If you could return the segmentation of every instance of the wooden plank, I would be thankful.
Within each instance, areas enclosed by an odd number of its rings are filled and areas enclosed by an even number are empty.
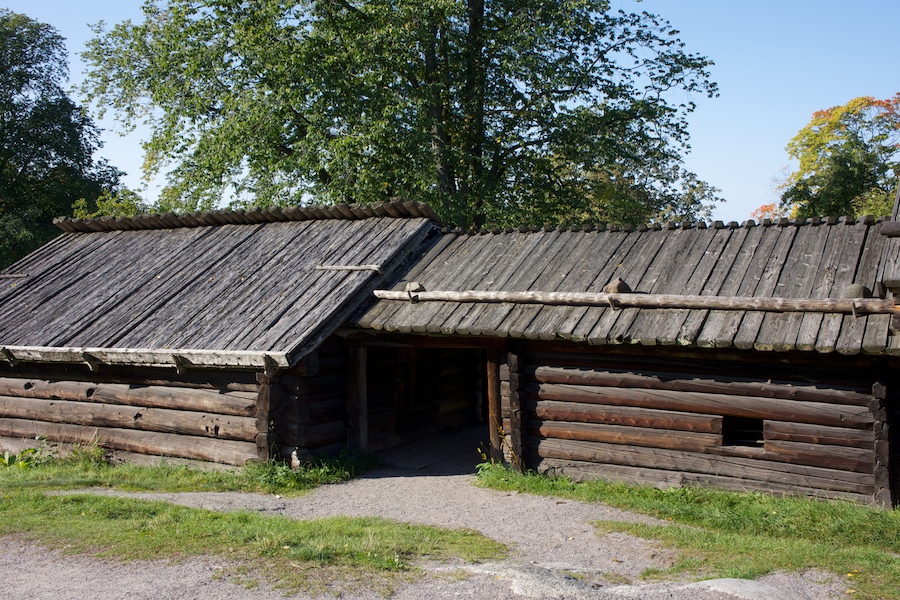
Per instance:
[[[864,246],[868,227],[863,224],[856,225],[852,224],[844,227],[845,239],[839,251],[839,256],[836,260],[836,271],[832,279],[831,289],[823,291],[833,297],[845,297],[847,287],[853,283]],[[818,318],[814,315],[805,315],[801,329],[801,335],[805,335],[803,346],[798,348],[804,350],[813,348],[818,352],[825,353],[835,351],[844,317],[838,314],[828,314]],[[812,341],[813,331],[816,331],[815,342]]]
[[[867,286],[869,290],[875,292],[877,285],[876,276],[879,268],[884,246],[885,237],[878,233],[879,226],[869,227],[863,246],[863,253],[853,281]],[[848,355],[856,354],[862,351],[863,341],[868,317],[862,316],[845,315],[842,324],[836,347],[836,351],[841,354]]]
[[[658,289],[657,282],[662,278],[667,281],[666,273],[676,269],[685,252],[690,248],[696,238],[696,230],[687,230],[680,229],[666,232],[665,240],[646,270],[639,280],[629,284],[635,292],[653,293]],[[626,308],[621,310],[610,312],[619,314],[614,322],[601,321],[597,323],[587,336],[587,341],[592,344],[620,343],[631,340],[631,325],[640,313],[640,309],[632,308]]]
[[[758,481],[871,495],[873,491],[872,475],[839,470],[729,456],[713,456],[700,453],[591,442],[551,439],[530,441],[529,446],[535,449],[540,457],[622,465],[627,466],[671,470],[741,478],[749,481]]]
[[[722,417],[718,415],[703,414],[622,406],[553,401],[526,399],[522,404],[536,418],[545,421],[561,421],[593,423],[703,433],[722,434]]]
[[[744,228],[745,233],[739,252],[731,266],[722,284],[718,295],[723,297],[736,296],[752,296],[766,261],[759,258],[769,256],[781,230],[767,226],[755,226],[751,228]],[[697,346],[706,348],[731,346],[731,341],[743,315],[732,311],[720,311],[709,311],[696,339]]]
[[[656,283],[654,293],[669,295],[687,295],[694,296],[702,288],[715,261],[703,259],[708,257],[710,244],[714,241],[716,230],[695,228],[690,230],[693,240],[683,254],[679,263],[675,268],[661,274]],[[674,344],[683,320],[687,315],[688,310],[680,309],[646,310],[639,313],[630,327],[629,339],[633,343],[638,342],[645,345],[666,344]]]
[[[521,248],[515,258],[501,275],[500,279],[505,280],[503,287],[507,290],[529,290],[543,270],[549,266],[562,247],[570,237],[567,233],[556,231],[525,234],[535,241]],[[484,336],[507,337],[511,334],[508,326],[510,317],[520,308],[511,303],[496,306],[490,311],[484,311],[478,316],[477,324],[468,325],[469,332]]]
[[[529,433],[546,438],[588,441],[615,444],[701,452],[712,446],[721,445],[721,435],[715,434],[678,431],[669,431],[660,429],[590,423],[533,420],[529,422]]]
[[[124,384],[59,381],[0,377],[0,395],[9,397],[30,398],[126,405],[135,407],[195,411],[224,415],[256,417],[256,402],[242,393],[221,393],[200,389],[188,389],[155,385],[139,386]]]
[[[884,353],[888,346],[888,339],[891,323],[891,316],[887,315],[870,315],[866,320],[866,326],[863,338],[862,348],[864,352],[871,354],[880,354]]]
[[[850,226],[844,226],[843,220],[836,225],[829,225],[828,243],[819,270],[815,276],[815,285],[809,297],[814,298],[827,298],[831,292],[841,261],[841,254],[845,249],[844,244],[851,230]],[[811,313],[803,316],[797,335],[797,342],[796,346],[798,350],[809,351],[814,350],[822,320],[822,314]],[[859,256],[857,249],[854,256]],[[852,268],[856,267],[856,261]]]
[[[711,255],[715,266],[698,294],[702,295],[719,296],[727,280],[728,276],[732,273],[735,262],[741,254],[741,249],[750,229],[745,227],[736,229],[729,227],[724,227],[716,231],[716,235],[719,251]],[[699,333],[710,313],[708,310],[690,310],[681,325],[681,330],[676,334],[675,342],[679,345],[691,345],[696,344]]]
[[[532,263],[534,270],[530,272],[529,280],[521,281],[522,289],[548,291],[554,292],[559,285],[574,265],[571,259],[573,255],[577,255],[580,243],[588,246],[594,234],[581,232],[561,232],[557,242],[542,256],[543,260],[537,263]],[[504,317],[503,326],[510,337],[525,338],[525,331],[540,311],[542,305],[517,305]]]
[[[256,443],[205,438],[146,431],[98,427],[83,427],[78,425],[50,423],[17,419],[0,418],[0,436],[17,437],[29,437],[42,436],[51,441],[67,443],[89,444],[96,443],[103,447],[143,454],[178,457],[240,466],[257,459]]]
[[[431,225],[429,221],[421,221],[415,230],[409,231],[407,235],[399,235],[388,244],[382,244],[372,256],[383,264],[392,266],[383,276],[362,278],[348,276],[331,289],[325,288],[326,299],[316,306],[316,314],[297,312],[303,310],[295,305],[290,305],[273,329],[278,338],[264,334],[259,343],[268,344],[272,347],[294,348],[294,353],[313,349],[326,340],[358,310],[360,304],[369,301],[373,291],[381,282],[400,277],[399,270],[429,233]],[[403,227],[411,228],[412,224],[404,222]],[[403,243],[396,243],[400,239]]]
[[[125,406],[121,405],[0,396],[0,417],[73,424],[88,427],[107,427],[153,431],[193,436],[243,441],[254,441],[257,435],[256,418],[221,415],[203,412]]]
[[[622,262],[616,262],[616,255],[623,242],[623,235],[606,232],[596,232],[581,241],[579,251],[573,258],[573,266],[566,278],[559,285],[557,290],[567,292],[582,292],[601,291],[607,282],[605,277],[601,278],[601,273],[607,270],[611,272]],[[524,337],[532,339],[553,340],[576,325],[585,311],[581,308],[555,307],[543,306],[525,330]],[[631,235],[632,244],[639,235]],[[598,259],[598,257],[610,257],[609,260]]]
[[[667,390],[689,392],[703,392],[742,396],[754,396],[836,404],[844,404],[867,407],[872,399],[872,395],[849,389],[800,384],[775,380],[762,381],[749,378],[733,377],[724,375],[704,376],[689,373],[648,371],[635,372],[621,369],[592,369],[581,367],[558,367],[529,365],[523,372],[526,380],[541,383],[556,383],[628,388]]]
[[[875,421],[867,407],[828,404],[757,397],[740,397],[722,394],[691,392],[676,392],[665,390],[647,390],[561,384],[529,384],[522,390],[533,397],[548,400],[641,407],[656,409],[784,421],[800,422],[833,426],[841,426],[859,429],[870,429]]]
[[[822,498],[847,500],[869,504],[873,501],[871,494],[859,494],[826,490],[789,484],[781,484],[740,478],[698,473],[688,473],[678,470],[668,470],[645,467],[635,467],[550,458],[541,458],[528,466],[543,473],[564,474],[575,480],[602,479],[640,485],[653,485],[664,488],[699,485],[740,492],[758,491],[783,495],[803,495]]]
[[[831,427],[801,423],[795,423],[764,420],[764,440],[800,442],[811,444],[837,445],[870,450],[874,449],[874,437],[872,431],[846,428],[842,427]]]
[[[521,275],[519,266],[529,257],[545,249],[547,245],[556,243],[559,239],[559,233],[536,232],[492,235],[497,241],[496,251],[487,261],[477,263],[478,271],[473,268],[457,279],[459,290],[475,289],[484,291],[497,290],[510,286],[510,281]],[[435,327],[429,330],[436,333],[451,334],[456,333],[458,327],[462,326],[471,331],[483,321],[490,322],[496,314],[505,312],[510,307],[502,306],[479,306],[468,303],[459,303],[452,300],[444,303],[444,313],[440,319],[435,320]]]
[[[771,460],[781,460],[795,464],[800,464],[867,474],[871,475],[874,467],[874,452],[870,450],[842,446],[807,443],[803,442],[781,441],[765,441],[766,456]]]
[[[346,373],[345,386],[346,408],[346,425],[347,443],[350,450],[365,452],[368,448],[368,414],[369,410],[367,396],[366,362],[367,350],[363,347],[351,347],[346,348]]]
[[[589,292],[599,292],[616,276],[633,280],[638,280],[666,239],[665,233],[651,230],[646,232],[607,232],[602,235],[610,239],[610,248],[614,245],[615,249],[607,253],[608,259],[597,261],[598,270],[585,290]],[[609,317],[613,319],[618,317],[612,310],[596,307],[576,307],[569,310],[562,321],[556,328],[558,337],[566,340],[583,342],[599,320]]]
[[[816,295],[831,287],[822,278],[833,274],[829,265],[835,261],[837,249],[842,245],[844,227],[834,227],[805,225],[797,228],[793,243],[785,260],[775,288],[771,292],[772,296],[790,298],[824,298],[828,295]],[[753,346],[758,350],[766,351],[777,350],[790,350],[794,348],[799,328],[805,316],[799,313],[785,314],[768,313],[762,316]],[[747,347],[743,337],[749,334],[745,331],[735,338],[735,343]]]
[[[492,253],[500,251],[497,246],[504,241],[492,236],[474,236],[459,235],[450,250],[442,256],[443,260],[436,268],[422,273],[418,279],[428,288],[442,283],[452,287],[447,289],[459,289],[456,282],[466,277],[467,271],[471,268],[475,269],[492,259]],[[414,304],[407,301],[403,308],[393,319],[393,323],[385,328],[389,331],[397,331],[403,333],[418,333],[439,331],[439,325],[435,325],[435,321],[442,322],[447,308],[439,304]]]
[[[760,256],[765,265],[752,295],[756,297],[774,297],[774,293],[783,271],[798,230],[798,226],[777,227],[778,238],[770,254]],[[724,332],[727,343],[741,349],[751,349],[757,338],[760,326],[765,318],[764,313],[745,313],[739,323],[733,321],[730,328]]]
[[[501,436],[502,426],[500,369],[501,351],[491,349],[486,352],[486,379],[488,414],[488,423],[491,461],[498,461],[502,460]]]
[[[439,236],[436,240],[424,254],[392,289],[397,290],[402,290],[406,282],[417,281],[423,271],[429,268],[436,259],[451,246],[453,242],[458,240],[459,236],[452,234],[446,234]],[[400,303],[384,301],[377,303],[356,321],[358,326],[379,331],[384,328],[384,323],[392,321],[395,313],[404,305]]]

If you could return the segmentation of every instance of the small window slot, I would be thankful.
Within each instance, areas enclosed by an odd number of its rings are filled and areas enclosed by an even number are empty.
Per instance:
[[[723,419],[722,442],[723,446],[762,447],[764,442],[763,427],[763,420],[759,419],[738,417],[731,417],[725,416]]]

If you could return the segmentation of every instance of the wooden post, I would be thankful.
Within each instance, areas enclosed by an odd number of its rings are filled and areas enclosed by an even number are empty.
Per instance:
[[[258,459],[262,463],[266,462],[270,459],[269,450],[269,416],[271,401],[271,382],[272,378],[261,372],[257,374],[257,380],[259,384],[259,390],[257,398],[257,428],[256,443]]]
[[[500,370],[501,352],[496,349],[487,349],[486,372],[489,438],[490,442],[490,456],[493,461],[500,461],[502,457],[501,441],[500,432],[502,427],[501,414],[501,397]]]
[[[510,427],[511,431],[507,432],[509,438],[512,467],[524,471],[523,459],[524,423],[522,406],[520,394],[521,384],[521,377],[520,372],[523,366],[521,362],[521,346],[515,344],[507,354],[507,363],[509,371]]]
[[[349,449],[357,451],[366,451],[368,447],[368,417],[366,371],[366,347],[348,346],[346,353],[347,360],[345,386],[347,437],[347,442]]]
[[[880,383],[875,383],[872,390],[873,399],[870,405],[875,422],[873,427],[875,442],[875,465],[873,471],[875,492],[873,498],[874,504],[889,509],[892,505],[890,462],[889,422],[886,398],[887,392],[885,385]]]

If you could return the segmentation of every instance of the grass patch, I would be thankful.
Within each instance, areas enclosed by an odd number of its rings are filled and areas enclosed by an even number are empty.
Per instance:
[[[334,458],[313,460],[294,473],[286,463],[272,462],[224,471],[206,470],[164,463],[158,466],[143,466],[130,464],[112,465],[105,460],[101,447],[76,447],[64,457],[57,456],[53,450],[45,447],[19,454],[23,459],[8,457],[5,462],[10,465],[5,467],[0,462],[0,486],[6,490],[59,490],[95,487],[110,487],[130,491],[180,492],[185,491],[239,491],[287,494],[301,492],[320,485],[345,481],[378,466],[377,459],[369,455],[354,453],[344,453]]]
[[[781,497],[760,493],[736,493],[697,487],[670,488],[666,490],[598,481],[573,482],[567,478],[515,473],[498,465],[483,465],[479,472],[479,482],[486,487],[560,497],[589,502],[597,502],[650,515],[671,522],[668,526],[607,522],[596,524],[601,531],[620,531],[658,541],[679,551],[679,557],[673,567],[658,574],[666,575],[690,573],[702,577],[755,577],[777,570],[823,569],[845,579],[854,591],[854,597],[878,599],[900,597],[900,512],[881,510],[849,502],[834,501],[826,502],[800,497]]]
[[[92,495],[49,496],[40,492],[21,490],[0,495],[0,535],[20,534],[52,546],[66,545],[67,550],[131,559],[173,559],[206,555],[217,555],[259,571],[269,581],[288,592],[331,587],[336,580],[348,582],[378,581],[387,592],[395,580],[413,573],[413,562],[421,558],[479,560],[502,556],[506,550],[504,546],[473,531],[444,529],[403,523],[383,519],[338,517],[305,521],[246,513],[220,513],[163,503]]]

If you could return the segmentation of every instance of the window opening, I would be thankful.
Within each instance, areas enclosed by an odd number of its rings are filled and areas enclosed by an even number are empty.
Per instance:
[[[723,445],[728,446],[739,446],[760,447],[764,444],[763,425],[763,420],[751,418],[733,417],[725,416],[723,419]]]

